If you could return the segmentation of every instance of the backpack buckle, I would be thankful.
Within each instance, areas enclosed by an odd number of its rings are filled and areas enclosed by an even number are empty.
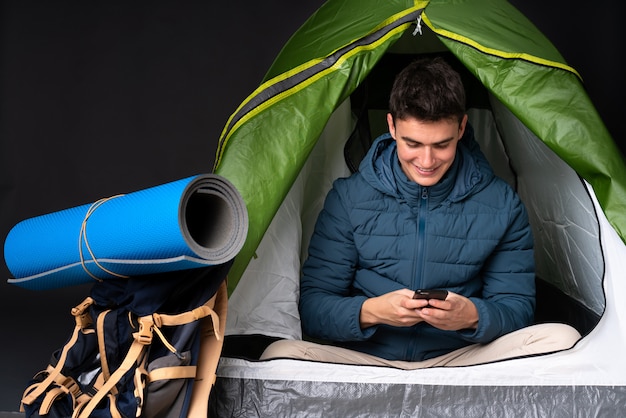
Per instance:
[[[152,343],[153,331],[153,319],[149,316],[138,318],[139,328],[137,332],[132,335],[137,341],[143,345],[149,345]]]
[[[87,297],[85,300],[71,310],[71,314],[75,317],[76,325],[82,329],[83,329],[93,324],[93,321],[89,313],[88,308],[92,305],[94,301],[91,297]]]
[[[79,385],[76,381],[76,380],[71,377],[66,377],[64,381],[62,382],[62,386],[66,388],[71,395],[75,398],[76,398],[82,393]]]

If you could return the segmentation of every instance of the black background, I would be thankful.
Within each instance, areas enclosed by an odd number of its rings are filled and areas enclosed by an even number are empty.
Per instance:
[[[11,227],[21,220],[86,203],[118,193],[126,193],[212,170],[217,140],[230,114],[257,86],[287,39],[324,2],[279,0],[226,2],[198,1],[163,2],[63,1],[0,1],[0,235],[3,241]],[[618,145],[625,135],[622,121],[625,78],[617,63],[624,50],[624,31],[618,2],[600,1],[590,5],[579,0],[517,0],[512,2],[551,39],[567,60],[582,75],[587,91]],[[29,377],[46,365],[53,350],[64,344],[74,324],[68,310],[87,294],[89,285],[50,291],[34,292],[6,284],[9,273],[3,261],[0,267],[0,411],[18,410],[21,393]]]

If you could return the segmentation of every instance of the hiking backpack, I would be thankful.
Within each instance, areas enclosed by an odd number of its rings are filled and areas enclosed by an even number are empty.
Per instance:
[[[140,417],[206,417],[210,392],[215,381],[215,372],[222,348],[227,307],[226,274],[233,261],[222,265],[179,271],[105,280],[94,283],[89,296],[71,311],[77,325],[64,347],[54,352],[48,367],[35,375],[23,394],[21,408],[26,417],[111,417],[115,418]]]

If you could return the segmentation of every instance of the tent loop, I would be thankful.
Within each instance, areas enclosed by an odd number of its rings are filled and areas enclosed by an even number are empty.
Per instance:
[[[412,34],[414,36],[418,34],[422,35],[422,31],[421,24],[422,18],[421,14],[417,16],[416,23],[416,27]]]

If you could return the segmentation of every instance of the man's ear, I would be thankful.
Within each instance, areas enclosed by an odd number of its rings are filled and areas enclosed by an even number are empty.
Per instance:
[[[394,139],[395,139],[395,126],[393,116],[392,117],[391,113],[387,113],[387,120],[388,128],[389,132]]]
[[[464,133],[467,123],[468,119],[468,115],[466,114],[465,114],[462,119],[459,125],[459,138],[463,137]]]

